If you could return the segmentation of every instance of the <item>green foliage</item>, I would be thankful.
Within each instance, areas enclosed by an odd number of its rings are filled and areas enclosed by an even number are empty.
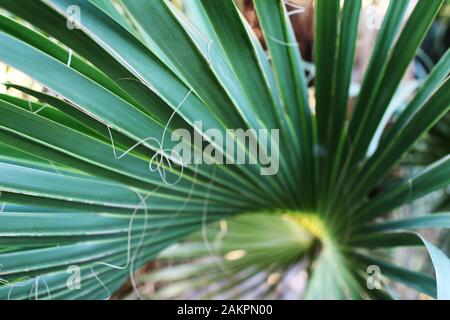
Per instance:
[[[225,219],[249,238],[232,238],[220,248],[209,248],[225,255],[231,251],[244,250],[247,255],[233,265],[239,270],[286,270],[306,253],[313,260],[305,297],[332,299],[389,298],[386,292],[368,289],[366,282],[367,266],[378,265],[384,276],[440,299],[449,299],[449,258],[414,232],[423,228],[449,229],[449,214],[427,215],[398,222],[383,218],[394,209],[450,185],[450,157],[444,151],[423,169],[373,196],[372,190],[381,184],[403,157],[450,109],[449,67],[450,57],[448,51],[371,155],[368,149],[394,94],[444,1],[440,0],[419,0],[407,22],[402,25],[409,0],[392,0],[381,30],[351,119],[346,118],[361,0],[344,1],[342,8],[339,0],[316,0],[315,105],[310,104],[302,59],[282,0],[255,1],[256,10],[269,47],[270,61],[232,0],[188,0],[188,16],[167,0],[120,0],[115,7],[105,0],[0,0],[0,6],[18,19],[0,16],[0,61],[27,74],[48,89],[45,93],[32,91],[17,84],[6,85],[36,98],[33,102],[0,95],[0,201],[7,203],[0,218],[0,298],[33,299],[99,299],[111,296],[136,270],[156,257],[163,250],[209,224]],[[223,133],[229,128],[280,129],[280,172],[274,176],[260,176],[261,165],[177,165],[162,151],[176,146],[169,136],[179,128],[201,136],[219,153],[230,156],[224,148],[204,134],[206,129],[216,129]],[[374,250],[399,248],[405,246],[424,246],[431,255],[437,278],[400,267],[374,254]],[[80,288],[73,290],[68,285],[71,265],[80,268]],[[80,8],[80,28],[67,28],[72,5]]]

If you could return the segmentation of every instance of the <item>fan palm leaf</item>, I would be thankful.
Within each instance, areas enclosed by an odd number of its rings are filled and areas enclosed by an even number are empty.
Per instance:
[[[6,203],[0,216],[0,298],[33,299],[98,299],[110,297],[134,271],[156,257],[163,250],[211,222],[252,213],[288,216],[297,229],[320,243],[306,291],[306,298],[380,298],[386,295],[369,290],[363,277],[369,265],[378,265],[385,276],[438,298],[449,298],[449,258],[413,230],[425,228],[449,229],[449,214],[426,216],[399,221],[380,220],[394,209],[450,184],[450,159],[448,154],[372,198],[371,194],[412,146],[450,110],[449,55],[448,51],[384,139],[379,142],[373,154],[368,150],[389,104],[444,0],[419,0],[406,24],[402,27],[409,0],[391,1],[351,119],[346,118],[361,1],[320,0],[316,1],[315,66],[315,104],[309,98],[303,64],[283,0],[254,1],[268,45],[270,60],[232,0],[188,0],[188,17],[169,1],[120,0],[116,5],[101,0],[0,0],[0,6],[9,14],[0,16],[0,61],[27,74],[48,90],[39,93],[15,83],[6,85],[35,98],[29,101],[4,95],[0,96],[0,201]],[[235,155],[207,133],[211,128],[226,136],[228,128],[279,130],[279,141],[269,139],[269,146],[261,152],[267,157],[279,148],[279,172],[275,175],[264,175],[264,165],[211,164],[216,156],[233,161]],[[396,266],[372,254],[375,250],[405,246],[425,246],[434,262],[436,278]],[[168,152],[179,145],[170,138],[180,128],[204,141],[202,146],[183,140],[184,145],[205,156],[204,163],[184,164]],[[237,149],[251,156],[248,146],[235,139]],[[299,257],[311,247],[303,245],[291,256]],[[69,285],[75,269],[79,287]],[[203,153],[203,146],[213,148],[214,153]],[[80,15],[74,21],[73,10]]]

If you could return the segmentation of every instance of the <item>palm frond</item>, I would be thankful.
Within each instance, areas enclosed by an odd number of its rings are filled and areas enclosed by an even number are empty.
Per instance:
[[[391,1],[351,118],[346,118],[361,1],[317,0],[315,43],[315,104],[310,101],[303,63],[283,0],[255,1],[256,8],[268,47],[268,56],[232,0],[188,0],[188,16],[168,1],[120,0],[117,7],[101,0],[0,0],[0,7],[9,14],[0,16],[0,61],[25,73],[47,89],[40,93],[13,82],[5,86],[29,95],[29,100],[0,95],[0,201],[6,203],[0,216],[0,297],[18,299],[34,299],[100,299],[110,297],[137,270],[167,248],[211,223],[239,221],[239,236],[221,251],[245,250],[248,259],[236,259],[237,281],[254,279],[247,286],[266,281],[273,265],[258,264],[264,256],[285,273],[305,254],[312,258],[311,272],[305,293],[305,298],[389,298],[384,291],[372,291],[365,284],[366,266],[379,265],[383,275],[437,298],[449,299],[449,259],[434,246],[409,229],[428,228],[449,229],[447,215],[431,215],[404,221],[379,221],[394,209],[450,184],[450,159],[448,153],[435,158],[432,163],[375,196],[371,193],[421,138],[450,111],[449,56],[448,51],[372,154],[368,150],[406,71],[445,0],[420,0],[402,28],[409,0]],[[236,164],[234,153],[210,133],[212,129],[227,138],[227,129],[279,130],[279,142],[272,132],[265,147],[259,142],[259,154],[267,158],[278,153],[279,174],[264,175],[265,164]],[[428,249],[435,268],[436,278],[400,268],[387,261],[370,256],[377,249],[419,245]],[[181,145],[206,158],[204,163],[183,163],[170,152]],[[254,156],[248,145],[231,136],[234,147],[250,158]],[[171,139],[180,129],[201,141],[200,146],[192,141]],[[252,236],[252,218],[259,231],[251,243],[238,243]],[[78,8],[81,19],[73,21],[70,8]],[[73,289],[73,269],[80,287]],[[194,273],[185,269],[186,280]],[[264,251],[273,246],[273,256]],[[217,157],[229,162],[216,163]],[[198,278],[198,287],[206,280]]]

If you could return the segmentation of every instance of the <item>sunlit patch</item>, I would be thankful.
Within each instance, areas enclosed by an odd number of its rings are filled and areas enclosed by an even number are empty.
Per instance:
[[[276,284],[280,281],[281,278],[281,274],[279,273],[273,273],[269,275],[267,279],[267,284],[272,286]]]
[[[240,259],[247,255],[247,252],[244,250],[237,250],[229,252],[225,255],[225,260],[230,261],[235,261]]]
[[[283,215],[283,219],[296,223],[309,232],[314,236],[319,239],[324,239],[327,233],[325,226],[323,222],[317,215],[311,214],[292,213],[288,213]]]

